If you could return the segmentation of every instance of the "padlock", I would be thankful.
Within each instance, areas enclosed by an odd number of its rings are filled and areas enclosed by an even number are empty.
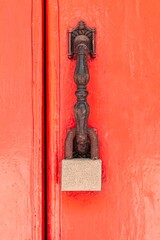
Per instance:
[[[86,88],[90,78],[89,73],[87,61],[90,57],[94,58],[96,56],[95,49],[95,28],[88,28],[84,22],[80,21],[77,27],[73,29],[68,31],[69,39],[69,48],[68,57],[76,59],[76,67],[74,75],[74,80],[77,86],[76,97],[77,95],[77,101],[74,107],[74,113],[76,121],[76,128],[69,130],[65,143],[65,158],[62,162],[62,167],[61,190],[64,191],[101,191],[102,179],[102,161],[98,157],[98,138],[96,133],[93,128],[88,127],[88,118],[90,110],[89,106],[87,102],[87,98],[88,92]]]

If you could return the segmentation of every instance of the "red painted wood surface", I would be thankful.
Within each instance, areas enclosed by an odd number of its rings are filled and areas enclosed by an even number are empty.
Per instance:
[[[48,203],[48,240],[102,240],[106,239],[113,240],[160,240],[160,187],[160,86],[160,59],[159,55],[160,47],[160,20],[159,16],[160,10],[160,1],[130,0],[116,1],[94,0],[90,1],[80,0],[47,0],[47,7],[47,111],[47,135]],[[76,87],[73,80],[73,75],[75,67],[75,61],[67,60],[67,29],[75,26],[80,19],[87,21],[88,26],[97,28],[97,58],[90,61],[89,66],[91,78],[88,88],[89,92],[88,100],[90,105],[91,111],[89,119],[89,125],[97,129],[99,140],[100,157],[103,161],[103,187],[102,192],[85,192],[61,193],[60,186],[61,161],[64,156],[64,142],[68,128],[73,127],[75,123],[73,112],[73,107],[76,100],[74,94]]]
[[[0,2],[0,27],[1,31],[0,50],[0,130],[0,238],[4,240],[39,240],[43,239],[43,215],[42,206],[43,202],[42,165],[43,161],[42,146],[42,113],[43,107],[42,102],[42,1],[33,1],[9,0]]]

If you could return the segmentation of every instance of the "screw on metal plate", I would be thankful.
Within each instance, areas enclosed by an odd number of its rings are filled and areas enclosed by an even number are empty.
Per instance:
[[[74,74],[74,80],[77,86],[77,91],[75,92],[77,99],[77,101],[74,107],[74,113],[76,121],[76,127],[69,130],[68,134],[66,138],[65,147],[65,159],[80,158],[85,158],[98,159],[98,139],[96,134],[93,128],[88,127],[88,118],[90,110],[87,100],[88,91],[86,89],[90,77],[88,67],[87,61],[89,57],[96,58],[95,45],[95,28],[88,28],[84,22],[80,21],[77,27],[73,29],[69,29],[68,34],[68,57],[71,59],[76,59],[76,68]]]

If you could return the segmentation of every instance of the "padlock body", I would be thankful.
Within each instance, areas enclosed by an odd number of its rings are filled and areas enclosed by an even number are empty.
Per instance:
[[[94,160],[86,158],[76,158],[74,159],[66,159],[62,160],[62,167],[61,190],[64,191],[101,191],[102,185],[102,162],[100,159],[96,160]]]

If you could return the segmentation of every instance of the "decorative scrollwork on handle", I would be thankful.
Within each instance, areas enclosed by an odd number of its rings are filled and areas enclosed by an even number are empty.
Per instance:
[[[74,107],[74,113],[76,121],[76,128],[69,130],[66,140],[65,147],[65,158],[69,159],[74,158],[85,158],[98,159],[98,139],[94,129],[88,127],[88,119],[90,110],[89,106],[87,102],[87,98],[88,92],[86,88],[90,78],[88,67],[87,60],[90,56],[93,58],[96,56],[95,49],[95,28],[88,28],[84,22],[80,21],[75,29],[70,29],[68,33],[69,35],[69,50],[68,57],[76,59],[76,66],[74,74],[74,80],[77,86],[77,91],[75,92],[77,99],[77,101]]]

